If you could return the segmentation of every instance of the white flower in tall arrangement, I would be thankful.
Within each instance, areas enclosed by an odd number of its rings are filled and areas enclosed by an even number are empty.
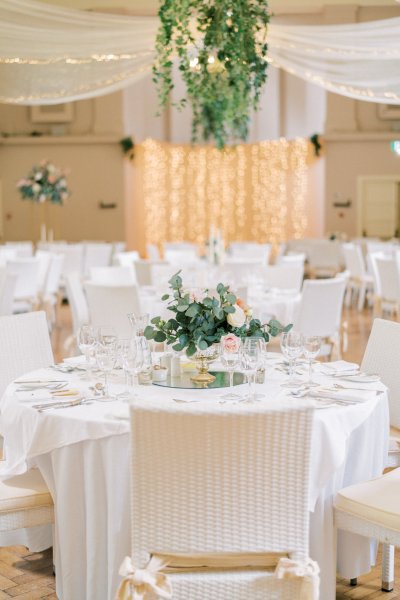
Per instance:
[[[69,197],[71,193],[67,186],[66,172],[44,159],[39,165],[34,165],[26,178],[19,180],[17,186],[21,194],[22,199],[27,199],[37,203],[43,203],[47,201],[54,204],[62,205]]]

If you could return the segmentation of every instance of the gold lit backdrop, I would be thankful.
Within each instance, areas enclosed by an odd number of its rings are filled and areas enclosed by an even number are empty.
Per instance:
[[[307,139],[300,138],[290,141],[283,139],[250,144],[241,144],[221,151],[209,146],[195,146],[170,144],[149,139],[135,147],[134,174],[134,224],[136,246],[143,250],[146,242],[160,245],[167,241],[191,241],[202,245],[207,240],[211,226],[219,228],[225,241],[246,241],[269,242],[275,245],[289,238],[301,238],[305,233],[308,223],[306,202],[307,198],[308,171],[313,155],[311,145]]]

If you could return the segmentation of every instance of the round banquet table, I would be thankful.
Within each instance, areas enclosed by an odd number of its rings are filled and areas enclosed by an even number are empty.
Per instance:
[[[124,557],[130,553],[129,440],[128,404],[121,401],[101,402],[39,412],[32,406],[50,393],[42,389],[31,392],[18,392],[18,383],[8,387],[1,401],[1,432],[5,439],[6,460],[0,475],[4,479],[24,472],[33,467],[39,468],[53,497],[55,506],[54,547],[57,595],[60,600],[112,600],[119,582],[118,569]],[[327,407],[315,400],[307,400],[315,405],[313,434],[310,497],[310,556],[319,563],[321,570],[321,599],[334,600],[336,596],[336,559],[332,504],[334,495],[340,488],[382,474],[388,449],[389,419],[386,387],[378,382],[361,385],[366,391],[345,392],[359,402],[355,404],[333,404]],[[348,578],[367,572],[374,560],[373,545],[364,538],[340,532],[338,539],[338,569],[341,575]],[[140,397],[155,403],[172,403],[177,399],[187,402],[187,411],[196,402],[212,403],[218,412],[221,390],[187,390],[150,385],[139,386]],[[288,389],[279,385],[286,376],[271,359],[265,384],[256,386],[266,397],[260,400],[266,408],[284,402],[297,403],[298,399],[288,396]],[[0,535],[2,545],[23,543],[35,551],[51,545],[51,528],[40,527],[18,532],[12,539]],[[61,373],[49,368],[33,372],[19,380],[67,380],[69,388],[79,388],[88,396],[90,382],[83,380],[81,372]],[[110,388],[117,393],[123,390],[122,373],[115,372]],[[325,385],[332,384],[332,378],[318,371],[314,378]],[[245,392],[244,385],[235,388],[240,394]],[[361,387],[346,382],[347,387]]]

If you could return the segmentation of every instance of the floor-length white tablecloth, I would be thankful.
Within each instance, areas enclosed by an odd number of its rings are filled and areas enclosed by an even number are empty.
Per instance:
[[[129,424],[127,420],[128,406],[121,402],[90,404],[39,413],[26,398],[26,394],[18,394],[14,383],[8,388],[1,402],[1,432],[5,437],[7,461],[1,474],[2,478],[21,473],[34,466],[39,467],[54,498],[56,519],[55,532],[55,556],[57,593],[60,600],[112,600],[118,583],[118,568],[124,556],[130,552],[129,482]],[[333,495],[343,486],[375,476],[382,472],[387,451],[389,427],[387,393],[377,395],[373,392],[352,392],[357,397],[363,396],[367,399],[358,405],[336,406],[315,411],[312,450],[312,477],[310,493],[311,524],[310,529],[310,556],[319,562],[321,569],[321,600],[335,600],[335,547],[332,510]],[[344,577],[355,577],[370,569],[370,543],[356,535],[339,541],[339,570]],[[167,389],[149,385],[140,387],[140,395],[155,403],[173,402],[172,398],[193,399],[213,403],[218,412],[220,390],[195,390]],[[274,369],[268,376],[268,382],[258,389],[266,394],[265,407],[282,402],[288,391],[278,385],[284,375]],[[65,375],[42,369],[30,375],[29,379],[69,379],[72,387],[87,386],[76,373]],[[38,539],[39,531],[33,531],[32,544]],[[374,382],[365,388],[385,387]],[[329,381],[325,376],[318,375],[322,381]]]

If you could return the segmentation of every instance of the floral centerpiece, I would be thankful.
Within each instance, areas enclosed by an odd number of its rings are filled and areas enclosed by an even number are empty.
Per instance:
[[[67,186],[66,173],[48,161],[44,160],[38,165],[34,165],[28,175],[17,183],[17,187],[21,193],[22,199],[28,199],[34,202],[39,203],[49,202],[62,205],[65,200],[70,196],[70,192]]]
[[[284,326],[274,319],[265,324],[252,317],[252,310],[234,294],[230,290],[229,286],[219,283],[214,294],[209,290],[198,292],[184,289],[182,279],[178,271],[169,281],[172,293],[163,295],[162,300],[168,302],[168,310],[175,314],[170,319],[166,320],[158,316],[151,320],[151,324],[145,328],[144,334],[147,339],[167,343],[176,351],[185,351],[188,357],[212,354],[212,346],[228,334],[233,334],[239,338],[252,337],[259,337],[268,342],[270,336],[275,336],[285,331],[289,331],[292,325]]]

